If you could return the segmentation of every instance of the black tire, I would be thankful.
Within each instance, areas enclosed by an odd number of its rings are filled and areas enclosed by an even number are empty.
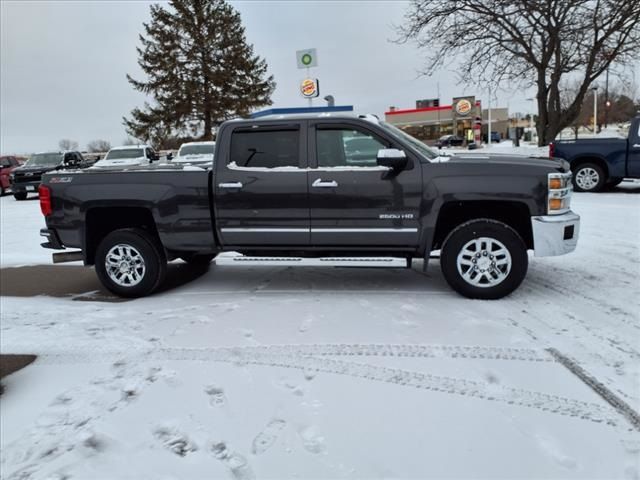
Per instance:
[[[443,243],[440,260],[442,272],[448,284],[457,292],[466,297],[476,299],[499,299],[513,292],[522,283],[528,268],[528,258],[526,245],[518,233],[511,227],[501,222],[490,219],[478,219],[464,223],[453,230],[447,237]],[[484,250],[479,251],[480,261],[474,257],[467,262],[474,262],[469,267],[461,266],[462,274],[458,267],[458,256],[467,244],[481,237],[485,237],[499,243],[507,250],[511,260],[510,265],[494,266],[499,261],[507,262],[508,258],[502,254],[491,255],[491,248],[488,244],[484,244],[487,254],[483,256]],[[499,269],[504,274],[504,278],[498,282],[495,281],[500,275],[487,274],[478,272],[468,281],[462,276],[470,269],[474,268],[479,269],[483,267],[489,272]],[[479,276],[482,281],[474,286],[470,282]],[[492,281],[488,280],[488,275],[492,275]],[[494,252],[500,251],[494,248]],[[485,265],[488,260],[489,264]]]
[[[17,192],[13,194],[14,198],[18,201],[26,200],[27,196],[27,193],[25,192]]]
[[[110,291],[119,296],[132,298],[145,296],[151,294],[162,282],[166,274],[167,262],[164,251],[156,238],[144,230],[131,228],[116,230],[108,234],[100,243],[96,251],[95,260],[95,269],[98,277],[103,285]],[[107,271],[106,262],[107,255],[112,248],[120,244],[129,246],[136,250],[143,259],[144,271],[139,282],[131,286],[117,284]]]
[[[0,185],[0,197],[5,195],[6,191],[5,192],[5,188]]]
[[[594,163],[583,163],[578,166],[573,173],[572,181],[573,181],[574,190],[578,192],[599,192],[604,188],[606,181],[606,177],[605,173],[601,167]],[[592,181],[586,183],[579,178],[581,176],[590,177]],[[592,180],[597,177],[597,181]]]
[[[205,265],[210,263],[217,255],[213,254],[194,254],[184,253],[179,256],[180,259],[189,264],[194,265]]]

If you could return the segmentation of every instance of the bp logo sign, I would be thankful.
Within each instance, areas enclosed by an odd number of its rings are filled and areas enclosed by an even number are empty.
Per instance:
[[[297,68],[308,68],[315,67],[318,65],[316,49],[311,49],[301,50],[296,52],[297,64]]]
[[[306,53],[302,55],[301,59],[301,63],[306,66],[310,66],[311,65],[313,61],[313,57],[310,54]]]
[[[301,95],[305,98],[314,98],[319,96],[319,83],[317,79],[307,78],[301,81],[300,88]]]
[[[455,108],[456,112],[459,116],[466,116],[470,114],[472,109],[472,104],[469,100],[465,99],[460,99],[457,103]]]

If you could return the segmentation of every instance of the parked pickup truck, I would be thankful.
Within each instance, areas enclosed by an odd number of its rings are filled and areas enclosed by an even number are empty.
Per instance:
[[[636,116],[632,121],[627,139],[621,138],[600,138],[556,141],[550,144],[549,156],[565,159],[570,163],[573,174],[573,184],[576,191],[587,192],[597,192],[617,185],[625,178],[640,178],[640,116]]]
[[[86,161],[80,152],[74,151],[64,151],[62,152],[45,152],[33,154],[25,164],[13,170],[10,175],[11,189],[16,200],[25,200],[29,193],[37,193],[41,180],[42,174],[52,171],[57,171],[61,169],[72,168],[76,169],[89,167],[90,163]]]
[[[93,265],[104,286],[118,295],[132,297],[150,294],[162,282],[168,260],[179,258],[192,263],[208,262],[221,251],[234,251],[251,256],[335,257],[340,256],[387,256],[425,259],[425,268],[432,251],[440,250],[440,265],[446,281],[463,296],[493,300],[511,293],[524,279],[528,265],[528,250],[534,250],[536,256],[561,255],[576,249],[581,218],[570,210],[571,190],[569,163],[555,159],[480,155],[443,156],[401,130],[372,116],[322,113],[227,121],[218,131],[213,169],[164,165],[101,171],[95,169],[46,175],[40,191],[41,209],[46,218],[45,249],[77,248],[81,251],[54,254],[54,260],[83,260],[86,265]],[[357,138],[377,143],[378,149],[367,158],[348,150]]]

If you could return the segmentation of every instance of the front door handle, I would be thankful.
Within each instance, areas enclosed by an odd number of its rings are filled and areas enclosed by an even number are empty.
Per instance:
[[[634,143],[633,148],[640,148],[640,144],[635,144]]]
[[[230,182],[228,183],[222,183],[218,184],[219,188],[228,189],[242,189],[244,185],[240,182]]]
[[[338,187],[338,182],[334,181],[323,182],[322,179],[318,178],[312,183],[312,187],[321,188],[333,188]]]

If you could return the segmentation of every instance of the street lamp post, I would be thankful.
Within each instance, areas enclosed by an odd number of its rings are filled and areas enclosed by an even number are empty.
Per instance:
[[[592,87],[592,89],[594,93],[594,111],[593,126],[593,130],[594,136],[597,132],[597,88],[599,87],[595,86],[597,87]]]
[[[536,99],[534,97],[526,99],[532,101],[532,108],[530,116],[530,140],[533,144],[534,121],[534,114],[533,114],[535,106],[535,103],[534,103]]]

